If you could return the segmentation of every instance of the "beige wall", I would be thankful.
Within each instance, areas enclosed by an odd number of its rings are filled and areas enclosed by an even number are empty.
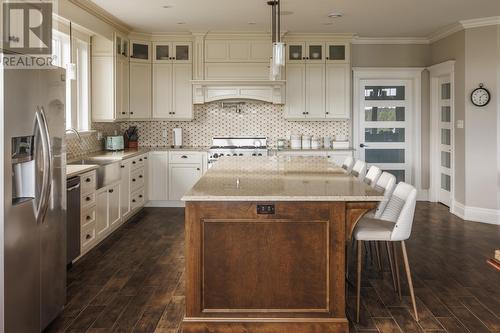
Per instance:
[[[455,87],[454,91],[455,95],[455,120],[465,120],[465,31],[461,31],[431,44],[431,61],[430,65],[438,64],[450,60],[455,60]],[[455,156],[454,165],[455,171],[454,175],[455,189],[455,199],[460,203],[465,204],[465,195],[466,191],[465,178],[465,130],[455,128]]]
[[[428,67],[430,60],[430,46],[425,44],[353,44],[351,51],[351,63],[353,67]],[[429,74],[427,71],[422,71],[421,99],[421,161],[420,166],[415,167],[416,172],[420,172],[421,178],[421,189],[428,189],[430,181],[429,156],[430,121]]]
[[[351,52],[351,63],[353,67],[425,67],[429,64],[430,58],[430,49],[429,45],[423,44],[384,44],[380,45],[370,44],[353,44]]]

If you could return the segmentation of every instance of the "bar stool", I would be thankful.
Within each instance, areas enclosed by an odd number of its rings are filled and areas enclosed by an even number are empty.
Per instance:
[[[381,169],[379,167],[375,166],[371,166],[368,171],[364,180],[364,182],[371,186],[374,189],[377,184],[377,182],[382,173]]]
[[[352,169],[351,174],[356,177],[358,178],[358,180],[362,181],[365,179],[366,173],[366,168],[367,170],[366,164],[365,162],[361,160],[357,160]]]
[[[348,156],[344,161],[341,167],[349,173],[350,173],[352,169],[354,164],[354,160],[352,156]]]
[[[359,222],[354,232],[354,238],[357,243],[357,284],[356,288],[357,294],[357,321],[359,321],[361,280],[362,268],[362,247],[364,241],[373,241],[400,242],[403,255],[403,259],[416,321],[419,321],[410,269],[405,242],[410,236],[412,227],[416,202],[417,191],[413,186],[403,182],[399,182],[380,218],[363,217]],[[394,257],[397,261],[396,250],[395,243],[393,243],[394,247]],[[399,296],[401,297],[400,286],[398,277]],[[397,275],[400,273],[396,271]]]

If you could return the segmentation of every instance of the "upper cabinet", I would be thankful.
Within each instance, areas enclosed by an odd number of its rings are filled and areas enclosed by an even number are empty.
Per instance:
[[[116,56],[125,57],[123,58],[128,58],[129,54],[129,40],[125,36],[115,33],[115,52]]]
[[[130,61],[135,62],[151,62],[151,43],[146,41],[141,41],[134,40],[130,41]]]
[[[286,66],[286,90],[287,102],[285,106],[285,118],[294,121],[315,121],[350,118],[350,98],[351,86],[349,42],[329,42],[315,41],[311,42],[295,41],[287,41]]]
[[[188,42],[154,42],[153,45],[153,63],[192,63],[192,43]]]

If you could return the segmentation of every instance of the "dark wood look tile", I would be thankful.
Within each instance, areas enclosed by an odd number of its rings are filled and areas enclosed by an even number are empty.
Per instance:
[[[500,227],[476,223],[467,223],[448,213],[447,208],[439,204],[418,203],[411,239],[407,243],[420,319],[419,324],[414,321],[405,275],[401,269],[402,301],[394,292],[385,250],[382,245],[382,261],[384,272],[379,272],[376,257],[370,253],[371,248],[367,246],[364,259],[361,317],[361,323],[350,322],[350,332],[357,333],[394,332],[434,332],[463,333],[500,332],[500,290],[498,286],[500,274],[484,262],[498,245],[500,237]],[[128,332],[180,333],[185,304],[184,257],[184,210],[179,208],[146,208],[133,219],[124,225],[99,246],[80,259],[68,272],[68,302],[63,312],[45,332],[86,332],[93,333]],[[348,318],[355,318],[355,302],[353,290],[349,290],[348,305]],[[352,261],[350,272],[355,272]]]

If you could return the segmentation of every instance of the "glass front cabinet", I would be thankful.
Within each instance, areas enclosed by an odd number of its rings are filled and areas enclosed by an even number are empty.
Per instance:
[[[115,51],[116,55],[119,56],[127,58],[129,54],[129,40],[125,37],[121,35],[117,34],[115,34],[115,45],[114,43]]]
[[[130,41],[130,60],[134,62],[150,62],[151,60],[151,49],[150,45],[151,46],[149,42],[141,41]]]
[[[286,59],[288,63],[320,63],[324,62],[333,63],[350,63],[349,43],[345,42],[287,42],[287,55]]]
[[[192,44],[189,42],[155,42],[153,45],[153,62],[158,63],[192,63]]]

